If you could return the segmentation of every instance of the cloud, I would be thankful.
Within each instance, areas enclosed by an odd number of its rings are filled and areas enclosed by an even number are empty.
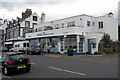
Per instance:
[[[15,7],[16,8],[22,8],[26,6],[27,5],[23,2],[2,2],[1,5],[2,5],[2,9],[5,9],[9,11],[13,11]]]
[[[118,23],[120,26],[120,2],[119,0],[118,7]]]
[[[99,16],[104,15],[110,12],[113,12],[116,19],[118,15],[117,13],[118,9],[118,1],[120,0],[2,0],[2,2],[0,4],[2,4],[2,9],[0,9],[0,16],[1,18],[4,13],[7,19],[8,18],[14,18],[18,16],[21,17],[21,13],[23,10],[24,12],[26,8],[28,8],[32,9],[32,11],[37,13],[40,16],[43,11],[46,15],[46,20],[48,21],[50,20],[62,18],[76,15],[85,14],[96,16]],[[10,15],[12,16],[9,16]]]
[[[24,2],[0,2],[2,10],[3,9],[7,9],[5,10],[11,11],[15,8],[25,8],[30,6],[39,7],[43,5],[52,5],[61,4],[57,2],[28,2],[22,1]]]

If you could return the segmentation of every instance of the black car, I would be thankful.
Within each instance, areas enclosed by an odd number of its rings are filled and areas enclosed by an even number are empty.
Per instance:
[[[40,56],[41,52],[41,47],[39,46],[34,46],[29,48],[29,53],[32,54],[39,54]]]
[[[10,75],[12,73],[10,72],[17,71],[22,71],[29,72],[31,67],[30,58],[29,59],[27,55],[23,53],[10,52],[8,53],[2,53],[1,58],[0,56],[1,61],[0,59],[0,63],[2,66],[2,73],[6,75]]]

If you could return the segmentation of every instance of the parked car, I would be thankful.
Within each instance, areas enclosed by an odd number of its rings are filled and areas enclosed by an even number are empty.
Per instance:
[[[15,42],[13,46],[10,50],[12,51],[19,52],[27,52],[29,49],[29,42],[27,41],[23,41],[19,42]]]
[[[29,51],[30,55],[33,54],[39,54],[40,56],[41,52],[41,47],[39,46],[33,46],[29,48]]]
[[[18,53],[14,52],[9,52],[7,53],[2,53],[1,57],[0,58],[0,64],[2,64],[2,73],[6,75],[10,75],[12,72],[17,71],[22,71],[29,72],[31,68],[30,58],[28,58],[27,54],[20,53],[16,52]]]

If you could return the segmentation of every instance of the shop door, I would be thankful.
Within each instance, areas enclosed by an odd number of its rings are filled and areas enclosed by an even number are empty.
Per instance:
[[[92,50],[91,43],[91,39],[88,39],[88,52],[91,52]]]

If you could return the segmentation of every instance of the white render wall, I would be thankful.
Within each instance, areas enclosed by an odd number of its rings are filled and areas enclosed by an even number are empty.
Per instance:
[[[60,29],[56,29],[43,31],[31,33],[26,34],[26,38],[28,39],[37,38],[44,37],[59,36],[64,35],[64,32],[69,32],[65,35],[75,34],[76,35],[83,35],[85,38],[83,42],[83,52],[87,52],[88,50],[88,39],[95,38],[96,40],[96,49],[95,47],[94,52],[98,51],[98,45],[101,39],[104,34],[105,33],[109,34],[113,40],[114,41],[118,40],[118,20],[111,17],[106,16],[96,17],[91,16],[83,14],[84,15],[81,15],[65,18],[52,21],[44,23],[45,24],[41,24],[35,27],[34,29],[38,29],[42,27],[44,30],[44,26],[50,26],[54,28],[55,28],[55,25],[58,24],[59,24]],[[72,22],[75,21],[75,26],[71,27],[67,27],[67,23],[70,22]],[[47,35],[37,36],[37,34],[43,34],[44,31],[45,34],[54,33],[53,35]],[[98,22],[103,22],[103,28],[99,28]],[[87,26],[87,21],[90,21],[91,25],[90,23],[90,26]],[[61,28],[63,23],[64,23],[64,28]],[[94,26],[93,24],[94,21]]]
[[[61,28],[63,23],[64,23],[64,28],[68,27],[67,26],[67,23],[70,22],[76,21],[75,22],[76,26],[83,27],[84,26],[83,22],[83,17],[84,19],[83,15],[77,15],[79,16],[75,16],[67,18],[56,20],[47,22],[43,24],[40,24],[40,26],[33,29],[38,29],[39,31],[39,27],[49,26],[53,26],[51,27],[55,28],[55,25],[59,24],[60,29]],[[81,18],[82,20],[80,20]]]
[[[111,37],[113,40],[113,41],[117,41],[118,39],[118,21],[115,19],[110,18],[106,18],[106,33],[108,33]]]
[[[118,20],[107,16],[103,16],[101,17],[97,17],[96,20],[96,27],[98,28],[93,29],[92,33],[93,32],[102,33],[106,33],[110,35],[110,37],[114,40],[112,41],[117,41],[118,39]],[[99,28],[98,23],[99,22],[100,22],[103,21],[103,28]]]

